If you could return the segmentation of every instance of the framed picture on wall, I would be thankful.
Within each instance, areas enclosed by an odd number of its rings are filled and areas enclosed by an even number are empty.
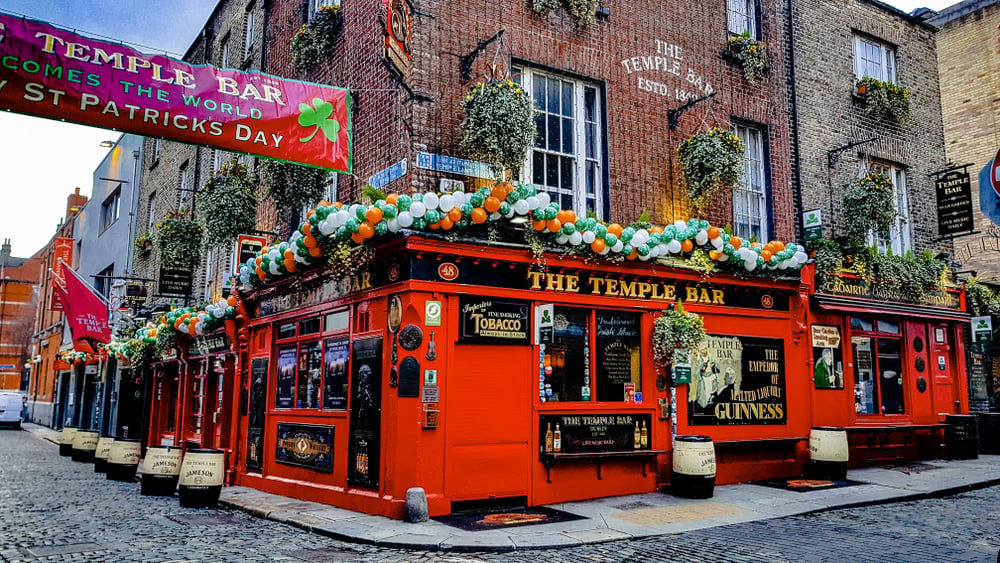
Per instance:
[[[934,329],[935,341],[938,344],[944,344],[946,341],[946,332],[944,327],[937,327]]]

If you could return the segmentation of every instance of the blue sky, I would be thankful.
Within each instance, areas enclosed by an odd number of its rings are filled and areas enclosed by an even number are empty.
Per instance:
[[[103,140],[115,140],[117,133],[93,128],[0,112],[0,192],[7,196],[0,208],[0,238],[11,238],[14,256],[29,256],[49,240],[64,212],[66,196],[76,187],[89,196],[94,168],[99,165],[108,150],[97,146]],[[86,35],[100,35],[140,45],[140,51],[182,54],[192,42],[216,4],[215,0],[0,0],[0,10],[24,15],[76,30]],[[907,12],[922,5],[941,10],[956,0],[892,0],[887,2]]]

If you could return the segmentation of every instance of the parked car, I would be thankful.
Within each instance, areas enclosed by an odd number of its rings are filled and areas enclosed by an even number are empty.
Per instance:
[[[23,398],[21,394],[16,392],[0,392],[0,425],[11,425],[15,428],[20,429],[23,418]]]

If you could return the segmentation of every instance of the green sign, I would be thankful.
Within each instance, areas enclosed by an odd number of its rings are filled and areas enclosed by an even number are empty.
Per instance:
[[[984,342],[988,343],[992,341],[992,318],[989,316],[981,316],[971,318],[975,342]]]
[[[818,239],[822,237],[822,223],[821,210],[817,209],[803,213],[804,238],[807,242]]]
[[[674,354],[672,370],[673,382],[676,384],[689,384],[692,380],[692,371],[690,361],[690,352],[686,349],[677,349]]]

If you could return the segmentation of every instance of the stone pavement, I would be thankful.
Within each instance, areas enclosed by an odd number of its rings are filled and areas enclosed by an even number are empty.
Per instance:
[[[550,507],[579,515],[584,519],[559,523],[523,526],[493,531],[467,532],[435,521],[413,524],[270,494],[244,487],[226,487],[222,496],[223,503],[253,515],[340,540],[383,547],[433,551],[446,550],[485,552],[580,546],[622,540],[632,540],[746,523],[760,523],[766,540],[769,520],[846,508],[913,501],[944,496],[1000,484],[1000,456],[981,456],[979,460],[957,461],[933,460],[895,468],[868,468],[849,471],[849,478],[863,485],[802,493],[749,484],[717,486],[714,498],[707,500],[689,500],[658,493],[653,493],[558,504]],[[26,430],[56,442],[59,434],[33,425],[25,425]]]

